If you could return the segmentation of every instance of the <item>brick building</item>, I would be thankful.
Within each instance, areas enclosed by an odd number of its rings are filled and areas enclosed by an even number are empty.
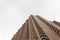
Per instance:
[[[32,15],[31,15],[22,26],[18,31],[19,32],[15,32],[17,33],[13,36],[12,40],[60,40],[60,25],[59,27],[60,23],[55,21],[53,22],[51,22],[37,15],[36,16]]]

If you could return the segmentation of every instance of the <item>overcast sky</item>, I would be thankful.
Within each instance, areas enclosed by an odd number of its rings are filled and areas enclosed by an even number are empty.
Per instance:
[[[53,20],[59,21],[60,23],[60,0],[0,0],[0,40],[11,40],[11,39],[16,32],[22,25],[31,14],[35,15],[39,15],[47,19],[52,21]]]

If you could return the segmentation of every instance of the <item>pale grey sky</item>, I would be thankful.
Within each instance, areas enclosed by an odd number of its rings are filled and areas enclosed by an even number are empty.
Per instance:
[[[60,23],[60,0],[0,0],[0,40],[11,40],[11,39],[16,32],[22,25],[28,17],[29,16],[32,14],[35,15],[39,15],[47,19],[52,21],[53,20],[59,21]]]

